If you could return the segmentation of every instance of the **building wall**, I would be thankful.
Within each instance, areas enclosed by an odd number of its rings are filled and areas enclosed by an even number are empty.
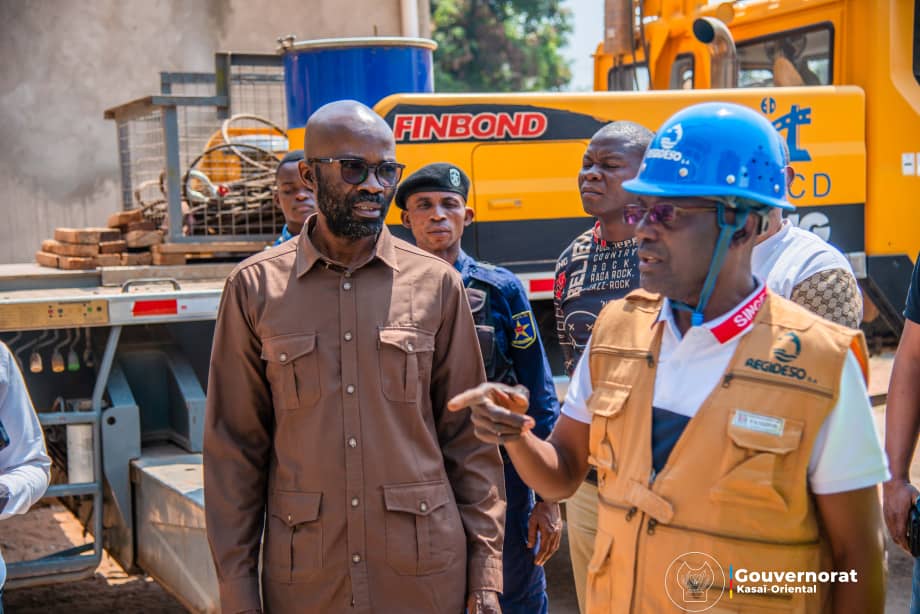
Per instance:
[[[115,123],[103,119],[103,110],[137,98],[159,92],[159,71],[213,71],[215,51],[274,53],[277,37],[294,33],[298,40],[348,36],[401,35],[400,0],[274,0],[265,3],[248,0],[86,0],[71,2],[56,0],[0,0],[0,203],[0,263],[30,262],[42,239],[51,235],[56,226],[104,225],[107,216],[121,207]],[[420,32],[428,33],[428,0],[418,0]]]

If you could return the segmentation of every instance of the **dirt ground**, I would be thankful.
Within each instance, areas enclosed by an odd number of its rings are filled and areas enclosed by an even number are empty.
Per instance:
[[[182,613],[187,610],[151,578],[143,575],[129,575],[107,554],[93,577],[73,583],[4,591],[3,598],[4,611],[14,614],[111,614],[123,612],[140,612],[158,614]],[[7,561],[34,559],[58,550],[89,542],[78,520],[62,506],[54,504],[35,509],[25,516],[17,517],[0,523],[0,548]],[[564,541],[558,553],[547,565],[551,614],[577,614],[577,604],[568,555],[568,545]],[[888,582],[886,614],[901,614],[908,611],[913,560],[888,540]],[[872,380],[870,384],[870,395],[882,394],[887,390],[892,355],[888,353],[872,358]],[[884,406],[874,407],[874,415],[880,434],[884,428]],[[920,476],[920,454],[914,458],[912,473],[916,479]]]
[[[3,591],[3,611],[13,614],[111,614],[125,612],[140,612],[156,614],[185,613],[185,609],[157,583],[146,575],[128,575],[115,560],[106,554],[93,577],[77,582]],[[84,535],[82,524],[61,504],[54,504],[34,509],[24,516],[15,517],[0,523],[0,547],[7,562],[35,559],[63,549],[91,542],[91,535]]]

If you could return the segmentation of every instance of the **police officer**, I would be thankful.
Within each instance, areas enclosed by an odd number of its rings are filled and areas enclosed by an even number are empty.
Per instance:
[[[624,220],[636,225],[641,288],[604,308],[572,379],[559,422],[547,442],[531,436],[526,397],[513,388],[486,383],[450,401],[450,409],[472,406],[478,437],[503,444],[523,479],[549,499],[564,499],[581,483],[590,465],[597,467],[599,494],[598,532],[588,580],[587,612],[672,612],[709,610],[725,599],[731,611],[883,612],[884,576],[877,484],[888,478],[887,466],[873,423],[864,381],[866,354],[862,333],[823,319],[772,293],[752,273],[750,252],[771,208],[792,209],[785,199],[784,162],[774,128],[761,114],[732,103],[705,103],[689,107],[667,120],[649,146],[637,177],[622,184],[637,200],[624,208]]]
[[[489,381],[523,385],[528,390],[532,401],[529,412],[535,424],[534,431],[537,436],[546,438],[558,418],[558,404],[547,358],[541,342],[532,310],[521,283],[510,271],[474,260],[460,249],[463,230],[472,223],[474,211],[465,205],[470,183],[466,174],[458,167],[445,163],[434,163],[421,168],[400,184],[395,198],[404,226],[412,232],[417,246],[451,263],[461,274],[472,309]],[[511,464],[505,463],[505,481],[508,506],[503,554],[504,584],[501,606],[504,613],[532,614],[547,611],[546,582],[542,566],[559,547],[562,523],[558,504],[534,500],[533,492],[522,481]]]

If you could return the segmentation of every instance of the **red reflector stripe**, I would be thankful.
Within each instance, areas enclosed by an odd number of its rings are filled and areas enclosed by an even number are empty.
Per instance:
[[[550,279],[533,279],[529,280],[530,292],[549,292],[553,291],[554,285],[554,281],[551,277]]]
[[[174,315],[178,313],[177,299],[168,299],[166,300],[152,300],[136,301],[133,305],[132,312],[135,317],[140,316],[167,315]]]

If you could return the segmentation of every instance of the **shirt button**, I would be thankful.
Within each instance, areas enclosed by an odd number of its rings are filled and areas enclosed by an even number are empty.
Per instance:
[[[357,497],[353,497],[351,500],[351,506],[353,507],[357,507],[359,504],[359,498]]]
[[[288,523],[291,523],[292,521],[292,515],[288,513],[287,518]]]
[[[352,339],[352,333],[349,331],[344,334],[344,337],[345,341],[351,341]]]
[[[419,504],[419,509],[422,513],[427,512],[428,508],[428,503],[424,501]]]
[[[348,446],[352,448],[356,448],[357,444],[357,442],[356,438],[352,437],[350,437],[347,441]]]
[[[348,385],[347,384],[346,389],[347,394],[353,394],[355,390],[355,387],[352,385]]]
[[[282,352],[279,356],[280,362],[286,362],[288,358],[288,356],[287,354]]]
[[[352,554],[352,559],[353,563],[357,564],[361,562],[361,558],[360,554],[356,553]]]
[[[410,352],[414,351],[414,347],[412,343],[410,342],[411,343],[407,343],[407,350]]]
[[[349,282],[344,282],[342,288],[347,291],[351,289],[352,288],[352,284]]]

